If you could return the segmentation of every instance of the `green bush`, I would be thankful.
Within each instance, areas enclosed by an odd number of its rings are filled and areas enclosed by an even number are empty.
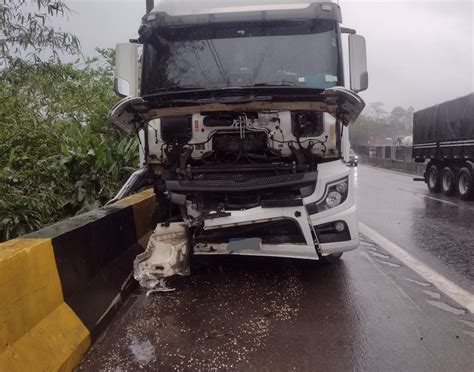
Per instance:
[[[113,92],[113,74],[112,67],[113,53],[109,50],[100,50],[101,58],[87,60],[81,64],[63,64],[59,62],[43,64],[16,64],[0,71],[0,241],[13,238],[74,215],[102,205],[112,197],[138,164],[138,141],[132,137],[126,137],[107,122],[107,113],[117,99]]]

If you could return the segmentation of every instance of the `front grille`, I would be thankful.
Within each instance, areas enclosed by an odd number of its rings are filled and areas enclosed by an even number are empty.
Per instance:
[[[170,180],[166,181],[167,189],[171,191],[249,191],[267,189],[273,189],[281,187],[296,186],[301,187],[310,185],[315,183],[317,179],[317,172],[311,172],[305,173],[288,174],[265,177],[255,177],[245,180],[219,179],[215,180],[211,179],[201,180]]]

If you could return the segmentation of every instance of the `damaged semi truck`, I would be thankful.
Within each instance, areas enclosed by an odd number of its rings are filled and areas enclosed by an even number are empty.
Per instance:
[[[468,200],[474,198],[474,93],[418,111],[414,113],[413,140],[413,157],[415,162],[426,163],[426,170],[424,174],[424,179],[430,191],[434,193],[441,192],[447,196],[457,195],[464,200]]]
[[[157,219],[158,226],[151,238],[147,250],[135,262],[135,275],[143,285],[152,288],[160,277],[187,273],[186,264],[190,254],[234,254],[299,258],[331,261],[338,260],[343,252],[357,248],[360,239],[350,171],[343,163],[344,152],[348,153],[347,128],[359,115],[366,104],[356,93],[367,89],[368,84],[365,39],[354,31],[341,26],[341,10],[337,3],[309,0],[165,1],[152,6],[150,1],[136,40],[116,46],[116,92],[125,98],[110,111],[110,120],[129,134],[139,134],[143,168],[133,175],[116,197],[121,198],[141,185],[144,179],[153,183],[158,200]],[[345,88],[343,57],[343,34],[348,34],[350,88]]]

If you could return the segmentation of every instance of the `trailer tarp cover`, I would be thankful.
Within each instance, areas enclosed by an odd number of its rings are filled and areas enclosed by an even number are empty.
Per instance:
[[[441,141],[470,140],[474,140],[474,93],[431,107],[415,112],[414,117],[413,144],[429,143]]]

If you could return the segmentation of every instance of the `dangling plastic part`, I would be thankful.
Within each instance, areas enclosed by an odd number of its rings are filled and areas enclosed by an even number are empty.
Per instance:
[[[160,292],[170,291],[174,289],[167,286],[164,278],[170,277],[174,275],[180,275],[185,276],[190,274],[189,261],[189,251],[187,243],[186,228],[184,224],[180,223],[172,223],[167,227],[159,225],[152,234],[149,241],[145,252],[137,256],[134,261],[134,278],[139,282],[141,286],[149,290],[147,294],[155,291]]]
[[[146,296],[148,296],[156,292],[171,292],[176,290],[177,289],[168,286],[165,278],[160,278],[159,281],[158,285],[153,289],[149,289],[146,293]]]

